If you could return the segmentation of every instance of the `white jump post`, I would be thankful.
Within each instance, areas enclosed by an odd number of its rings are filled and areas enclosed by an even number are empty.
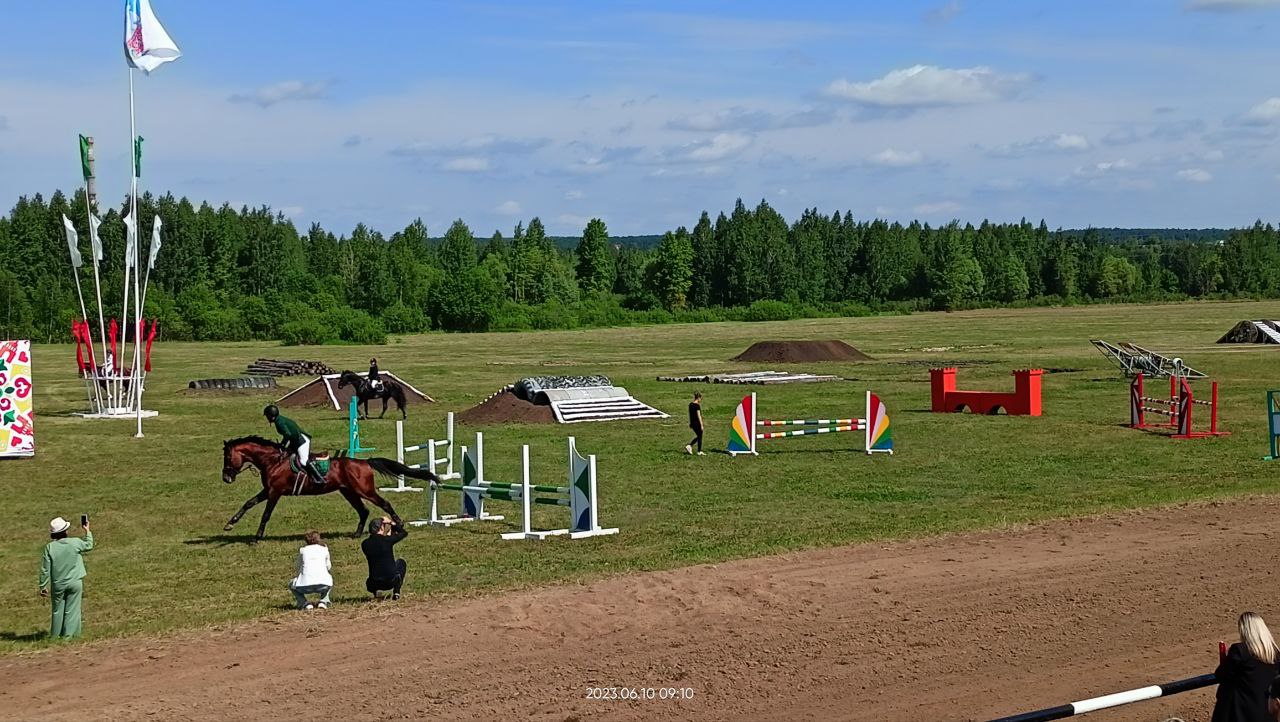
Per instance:
[[[426,463],[406,464],[411,469],[425,469],[435,473],[443,482],[462,478],[455,470],[454,461],[454,413],[449,411],[446,420],[446,438],[442,440],[431,439],[424,443],[408,446],[404,445],[404,420],[396,421],[396,430],[397,462],[405,464],[405,454],[426,450],[428,457]],[[385,492],[421,492],[423,488],[407,486],[405,476],[397,476],[397,486],[381,488]],[[437,449],[444,449],[443,459],[437,455]]]

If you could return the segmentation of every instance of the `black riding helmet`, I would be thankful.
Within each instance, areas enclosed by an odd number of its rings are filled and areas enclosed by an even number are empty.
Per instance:
[[[279,415],[279,411],[277,405],[271,404],[264,407],[263,414],[269,422],[274,422]]]

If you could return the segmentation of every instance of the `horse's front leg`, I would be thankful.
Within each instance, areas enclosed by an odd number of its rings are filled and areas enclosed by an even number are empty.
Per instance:
[[[236,523],[237,524],[247,511],[259,503],[266,500],[268,496],[267,489],[263,490],[245,502],[243,506],[230,519],[224,527],[224,531],[231,531]]]
[[[266,508],[264,510],[257,533],[256,538],[250,543],[256,543],[264,537],[267,524],[280,497],[278,493],[273,492],[268,495]]]
[[[389,399],[386,395],[381,398],[382,404],[382,411],[379,417],[380,419],[384,418],[388,407],[388,403]]]

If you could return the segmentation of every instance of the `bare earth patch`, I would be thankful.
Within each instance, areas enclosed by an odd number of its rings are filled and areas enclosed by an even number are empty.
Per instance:
[[[0,660],[0,719],[271,719],[632,720],[976,720],[1213,671],[1218,639],[1230,638],[1238,612],[1251,608],[1279,624],[1276,525],[1280,499],[1263,498],[1048,523],[1030,528],[828,549],[436,604],[415,601],[288,615],[218,631],[191,632],[156,640],[124,639]],[[1207,719],[1214,691],[1209,689],[1089,715],[1090,721]],[[692,701],[593,701],[585,698],[589,687],[691,687]]]

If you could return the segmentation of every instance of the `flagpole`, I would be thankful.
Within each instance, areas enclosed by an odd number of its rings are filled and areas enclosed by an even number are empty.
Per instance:
[[[131,139],[129,150],[132,158],[131,201],[131,211],[134,233],[134,258],[132,259],[134,268],[134,302],[135,306],[134,347],[131,375],[133,387],[133,396],[136,402],[136,439],[144,436],[142,428],[142,384],[140,362],[141,326],[141,309],[139,285],[140,268],[138,264],[140,259],[138,250],[141,245],[138,211],[138,161],[136,124],[133,79],[135,73],[129,68],[129,100]]]
[[[78,267],[74,265],[75,258],[72,258],[72,269],[76,287],[77,295],[83,318],[87,328],[88,324],[87,312],[83,297]],[[91,377],[91,384],[93,391],[89,401],[96,404],[100,407],[101,401],[97,384],[96,379]],[[92,370],[94,366],[92,362],[93,350],[92,338],[87,344],[90,356],[90,364]],[[64,221],[71,222],[64,215]],[[77,242],[77,251],[79,250]]]
[[[102,346],[103,360],[105,365],[108,353],[108,342],[105,330],[105,324],[99,272],[99,264],[98,253],[101,241],[97,237],[92,206],[89,206],[89,220],[91,243],[91,253],[93,257],[94,284],[100,328],[100,338]],[[96,384],[100,372],[99,365],[94,363],[94,379]],[[109,398],[110,392],[110,383],[105,388]],[[97,411],[102,412],[105,410],[100,407]],[[110,398],[107,403],[111,403]],[[88,195],[86,199],[88,204]]]
[[[93,176],[93,139],[86,136],[84,165],[89,174],[84,180],[87,219],[91,243],[91,252],[93,267],[95,292],[100,330],[100,341],[102,345],[103,360],[105,364],[108,352],[99,271],[99,259],[101,244],[96,228],[93,205],[94,195],[91,191],[90,180]],[[99,364],[92,362],[94,383],[97,384],[100,371]],[[110,385],[105,385],[102,390],[108,395],[108,402],[110,405]],[[100,403],[97,412],[101,413],[103,409]]]

